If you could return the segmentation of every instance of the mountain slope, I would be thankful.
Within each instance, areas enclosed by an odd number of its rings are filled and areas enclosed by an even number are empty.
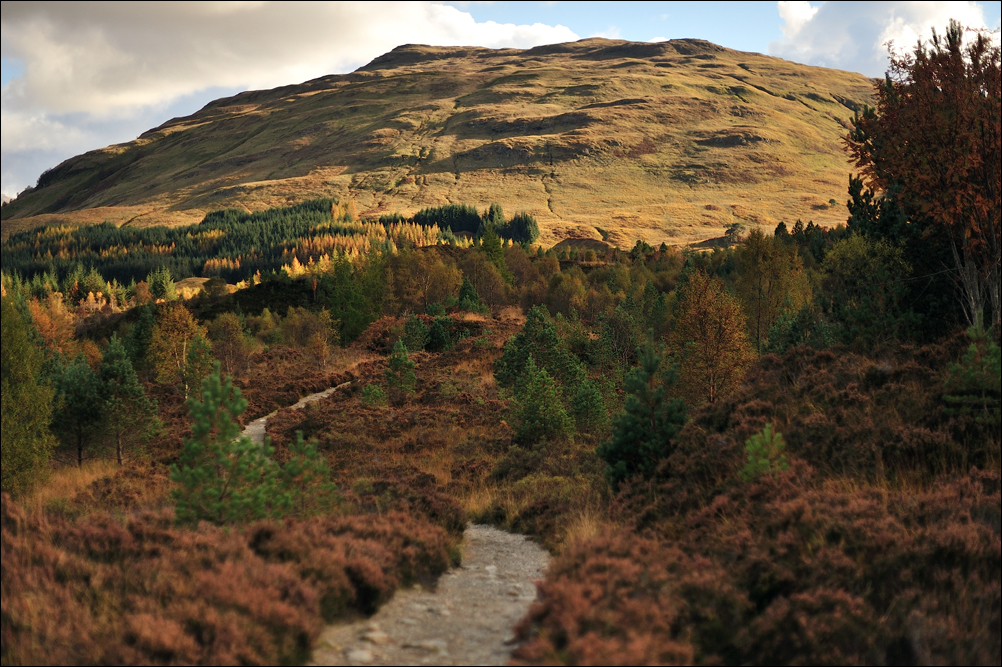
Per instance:
[[[719,237],[727,224],[772,227],[782,220],[811,219],[823,224],[843,223],[848,164],[839,140],[854,109],[871,99],[872,81],[858,74],[799,65],[763,55],[733,51],[699,40],[676,40],[656,44],[590,39],[526,50],[401,46],[353,73],[217,100],[190,117],[173,119],[133,141],[74,157],[40,177],[38,186],[3,208],[3,234],[37,224],[112,221],[122,224],[177,224],[197,222],[207,210],[233,205],[255,210],[319,195],[350,196],[363,216],[398,211],[407,214],[440,203],[501,204],[507,211],[526,210],[538,216],[545,244],[568,237],[601,238],[626,246],[638,239],[679,244]]]

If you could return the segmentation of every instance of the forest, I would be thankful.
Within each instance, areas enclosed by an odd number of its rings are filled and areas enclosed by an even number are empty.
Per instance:
[[[373,612],[401,586],[435,579],[461,558],[457,549],[466,522],[487,523],[530,536],[555,555],[536,602],[517,630],[516,664],[998,664],[1002,656],[1002,365],[999,290],[999,52],[983,35],[966,46],[954,24],[926,50],[894,60],[875,109],[862,109],[845,144],[859,171],[848,183],[847,224],[829,229],[807,222],[731,235],[731,244],[708,251],[636,243],[632,249],[565,244],[561,250],[541,248],[532,216],[460,205],[359,222],[350,201],[317,200],[260,213],[214,212],[191,228],[50,228],[14,235],[2,244],[2,655],[4,663],[305,663],[324,623]],[[274,410],[263,448],[240,435],[243,425]],[[306,393],[344,387],[301,411],[284,410]],[[972,106],[944,138],[935,120]],[[928,186],[949,168],[960,192]],[[922,87],[944,79],[955,84],[927,97]]]

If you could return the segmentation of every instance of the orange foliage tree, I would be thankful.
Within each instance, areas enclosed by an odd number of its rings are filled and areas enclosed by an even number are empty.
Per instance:
[[[930,44],[919,43],[911,53],[893,54],[887,78],[876,87],[877,106],[854,119],[854,128],[846,138],[846,145],[867,186],[880,193],[896,192],[911,224],[918,225],[945,244],[953,261],[952,272],[959,287],[964,313],[973,325],[990,304],[996,328],[1000,321],[1000,266],[1002,247],[1000,233],[1002,125],[1000,73],[1000,51],[987,34],[978,31],[965,45],[963,28],[953,20],[943,37],[934,32]]]
[[[680,385],[688,403],[694,405],[706,402],[712,403],[735,388],[742,378],[753,357],[753,353],[745,333],[745,317],[737,300],[725,291],[722,282],[717,278],[708,276],[701,270],[696,270],[680,290],[675,317],[675,325],[669,336],[672,353],[679,364],[681,378]]]

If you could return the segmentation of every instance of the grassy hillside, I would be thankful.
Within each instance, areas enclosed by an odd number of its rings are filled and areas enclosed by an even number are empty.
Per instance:
[[[725,49],[700,40],[676,40],[656,44],[590,39],[526,50],[401,46],[353,73],[217,100],[190,117],[174,119],[132,141],[73,157],[42,176],[37,187],[3,208],[3,233],[48,223],[191,224],[213,209],[237,205],[254,211],[318,196],[352,197],[363,216],[398,211],[409,215],[426,206],[461,202],[484,206],[494,200],[510,211],[525,209],[539,218],[544,245],[570,237],[602,239],[627,247],[637,239],[678,244],[715,239],[731,223],[767,228],[802,217],[825,225],[843,222],[848,165],[839,140],[856,106],[871,99],[871,81],[859,74],[799,65],[771,57]]]

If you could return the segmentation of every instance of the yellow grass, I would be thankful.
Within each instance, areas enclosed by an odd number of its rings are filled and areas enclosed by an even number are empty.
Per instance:
[[[330,77],[324,87],[289,87],[257,95],[255,105],[212,105],[188,118],[177,119],[130,144],[73,158],[65,177],[4,207],[3,233],[39,224],[88,224],[105,220],[126,225],[177,224],[198,221],[205,211],[231,206],[255,211],[318,196],[349,198],[363,217],[396,211],[409,216],[424,207],[460,201],[482,207],[497,201],[509,214],[523,209],[539,218],[544,247],[569,237],[601,240],[627,248],[640,238],[652,244],[685,245],[719,238],[731,223],[767,230],[799,218],[825,225],[844,223],[848,164],[840,141],[853,105],[872,101],[872,82],[859,74],[806,66],[693,41],[655,46],[590,38],[567,46],[568,51],[527,59],[512,50],[475,52],[419,61],[425,47],[407,47],[384,58],[371,74]],[[178,132],[186,136],[173,147],[165,146],[133,160],[133,149]],[[81,210],[49,213],[68,193],[84,203]],[[95,187],[88,180],[97,171],[120,172]],[[590,57],[614,45],[622,51],[615,57]],[[297,158],[291,167],[286,154],[295,148]]]
[[[39,513],[48,505],[54,501],[61,500],[69,500],[96,480],[111,474],[117,469],[117,464],[113,462],[104,460],[97,460],[84,463],[83,467],[69,466],[61,466],[55,469],[45,482],[40,485],[34,492],[24,498],[23,505],[27,511]]]

